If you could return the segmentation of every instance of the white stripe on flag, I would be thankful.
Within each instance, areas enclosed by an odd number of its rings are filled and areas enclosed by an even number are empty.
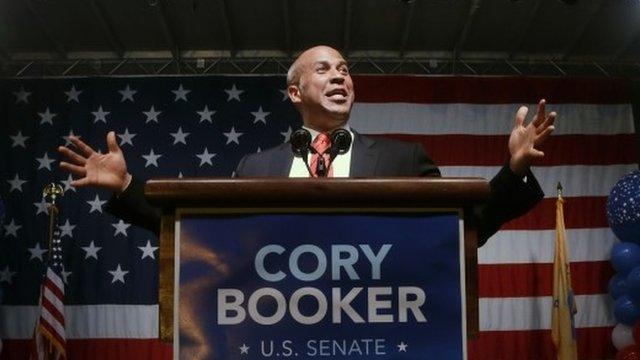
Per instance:
[[[348,123],[356,130],[363,134],[407,134],[436,135],[459,134],[486,135],[508,135],[513,127],[516,112],[520,104],[464,104],[460,103],[442,104],[388,103],[355,103]],[[571,134],[595,134],[599,135],[634,134],[632,106],[628,104],[549,104],[546,109],[559,113],[554,134],[560,135]],[[529,104],[529,116],[533,115],[537,106]]]
[[[159,333],[158,312],[158,305],[109,305],[65,305],[65,318],[67,339],[110,338],[127,338],[150,339],[157,338]],[[36,319],[40,314],[39,306],[23,306],[5,305],[0,307],[0,338],[7,339],[32,339]]]
[[[480,331],[513,331],[550,329],[551,325],[552,296],[540,297],[496,298],[479,298]],[[579,295],[575,298],[578,311],[575,317],[576,328],[613,326],[615,322],[613,314],[613,304],[608,294],[599,294],[595,295]]]
[[[555,247],[555,230],[503,230],[492,236],[487,243],[478,249],[478,264],[537,263],[553,263]],[[566,229],[567,246],[570,250],[570,262],[606,261],[610,259],[611,248],[618,240],[609,228],[595,228],[591,229]]]
[[[49,288],[45,287],[44,288],[43,295],[60,313],[64,314],[64,305],[61,299],[56,296]]]
[[[63,282],[59,275],[56,273],[50,268],[48,268],[47,271],[47,278],[51,280],[56,287],[64,294],[65,292],[65,287]]]
[[[41,316],[46,323],[57,333],[57,335],[63,339],[66,339],[65,332],[65,328],[48,310],[44,307],[42,307],[42,309]]]
[[[533,167],[532,171],[536,177],[546,197],[556,197],[557,182],[561,182],[564,188],[563,193],[565,197],[579,197],[608,196],[616,183],[625,175],[638,169],[638,164],[618,164],[605,166],[597,165],[590,166],[584,165],[556,166]],[[456,177],[481,177],[489,180],[498,173],[501,167],[485,166],[444,166],[440,167],[443,176]]]

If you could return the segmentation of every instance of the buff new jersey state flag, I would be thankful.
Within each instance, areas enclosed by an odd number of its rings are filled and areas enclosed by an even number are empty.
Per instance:
[[[570,263],[566,243],[563,205],[564,201],[559,194],[556,204],[556,234],[555,249],[553,273],[554,273],[553,294],[552,323],[552,338],[556,348],[557,354],[557,359],[565,360],[577,358],[577,350],[576,335],[574,317],[577,311],[571,284]]]

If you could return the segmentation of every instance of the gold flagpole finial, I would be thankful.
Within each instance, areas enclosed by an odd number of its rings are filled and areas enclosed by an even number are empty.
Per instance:
[[[557,185],[557,194],[558,198],[562,198],[563,192],[563,188],[561,182],[558,182]]]
[[[64,191],[63,187],[59,184],[55,183],[51,183],[47,185],[46,185],[43,190],[43,196],[46,202],[50,203],[54,205],[58,199],[60,197],[63,195]]]

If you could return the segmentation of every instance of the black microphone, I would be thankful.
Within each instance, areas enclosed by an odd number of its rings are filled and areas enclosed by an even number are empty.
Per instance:
[[[348,152],[350,148],[352,142],[352,138],[350,132],[346,130],[341,128],[334,131],[330,136],[331,140],[330,159],[331,163],[337,155],[342,155]]]
[[[303,128],[297,130],[292,134],[290,139],[292,151],[294,156],[301,157],[310,175],[313,177],[313,174],[308,163],[308,157],[309,151],[315,152],[314,148],[310,146],[311,142],[311,135],[309,131]]]

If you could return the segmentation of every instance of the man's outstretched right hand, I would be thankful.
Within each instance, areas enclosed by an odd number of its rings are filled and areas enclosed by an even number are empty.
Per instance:
[[[75,147],[73,148],[60,146],[57,150],[68,160],[60,162],[60,168],[73,174],[77,178],[70,184],[75,187],[93,186],[109,190],[118,194],[124,191],[131,181],[131,176],[127,171],[126,161],[121,150],[116,141],[116,134],[112,131],[107,134],[106,139],[109,153],[105,154],[98,152],[75,136],[70,136],[69,139]]]

